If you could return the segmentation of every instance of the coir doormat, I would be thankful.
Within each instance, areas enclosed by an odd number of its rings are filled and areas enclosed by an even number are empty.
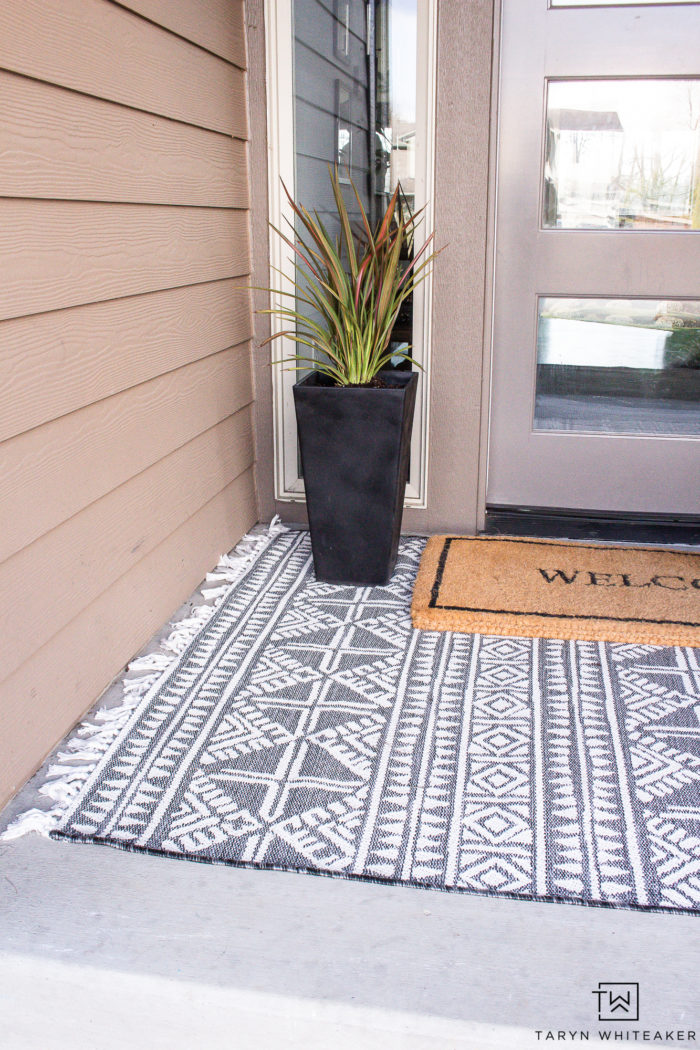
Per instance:
[[[612,547],[568,542],[494,537],[434,536],[428,542],[421,563],[412,603],[413,626],[423,629],[515,636],[672,645],[700,646],[700,554],[665,549]]]

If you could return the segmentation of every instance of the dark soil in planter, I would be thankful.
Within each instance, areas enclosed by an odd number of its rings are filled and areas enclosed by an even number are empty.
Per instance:
[[[362,384],[347,384],[347,387],[355,389],[366,389],[370,388],[377,389],[387,389],[387,384],[380,378],[376,378],[376,377],[368,383]]]

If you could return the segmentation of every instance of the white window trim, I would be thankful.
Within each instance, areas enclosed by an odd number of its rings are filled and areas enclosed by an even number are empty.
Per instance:
[[[293,82],[292,0],[265,0],[265,22],[267,89],[269,221],[274,226],[282,230],[293,216],[281,186],[282,180],[292,193],[295,181]],[[418,0],[417,52],[416,177],[415,190],[417,207],[427,205],[416,238],[418,248],[433,225],[434,207],[437,45],[437,18],[438,0]],[[430,274],[414,293],[414,331],[422,333],[412,354],[421,366],[411,446],[411,467],[406,492],[405,506],[425,509],[427,493],[432,302],[432,278]],[[275,499],[300,503],[304,498],[304,486],[297,469],[296,425],[292,389],[296,378],[295,371],[272,365]],[[279,290],[289,288],[294,269],[291,250],[270,229],[270,267],[271,307],[283,303]],[[295,353],[295,342],[285,335],[271,343],[271,360],[278,361]],[[285,326],[281,318],[271,315],[271,333],[282,331]]]

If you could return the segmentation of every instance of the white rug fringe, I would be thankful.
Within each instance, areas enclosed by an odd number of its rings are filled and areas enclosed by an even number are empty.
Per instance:
[[[194,608],[188,616],[170,625],[171,633],[160,644],[160,650],[136,658],[127,665],[127,673],[135,675],[122,680],[123,698],[119,706],[97,711],[77,728],[66,744],[65,750],[56,755],[57,762],[48,767],[45,781],[37,790],[55,804],[48,810],[33,808],[19,815],[0,836],[2,840],[9,841],[34,831],[46,837],[58,826],[97,765],[114,741],[128,725],[137,707],[158,681],[172,669],[180,656],[221,604],[230,591],[274,538],[287,530],[276,515],[266,531],[257,535],[247,534],[241,539],[232,552],[221,557],[215,569],[206,576],[206,583],[216,585],[201,590],[204,599],[211,603]]]

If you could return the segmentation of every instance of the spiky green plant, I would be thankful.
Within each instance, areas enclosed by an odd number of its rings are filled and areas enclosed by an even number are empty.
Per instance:
[[[437,252],[425,254],[433,239],[432,233],[405,267],[400,262],[402,247],[411,245],[420,213],[404,215],[398,203],[400,186],[393,194],[383,217],[373,230],[354,183],[350,183],[359,207],[360,229],[355,233],[344,201],[337,168],[329,172],[340,225],[340,235],[332,239],[317,212],[312,213],[294,201],[284,185],[284,190],[298,222],[296,233],[289,236],[276,227],[272,227],[295,254],[295,277],[292,291],[277,293],[295,300],[294,306],[278,306],[260,312],[278,316],[291,326],[270,336],[266,343],[287,335],[309,350],[291,356],[278,363],[289,363],[298,369],[313,367],[340,386],[369,384],[394,356],[414,362],[407,350],[395,355],[389,348],[391,334],[402,304],[425,277]]]

